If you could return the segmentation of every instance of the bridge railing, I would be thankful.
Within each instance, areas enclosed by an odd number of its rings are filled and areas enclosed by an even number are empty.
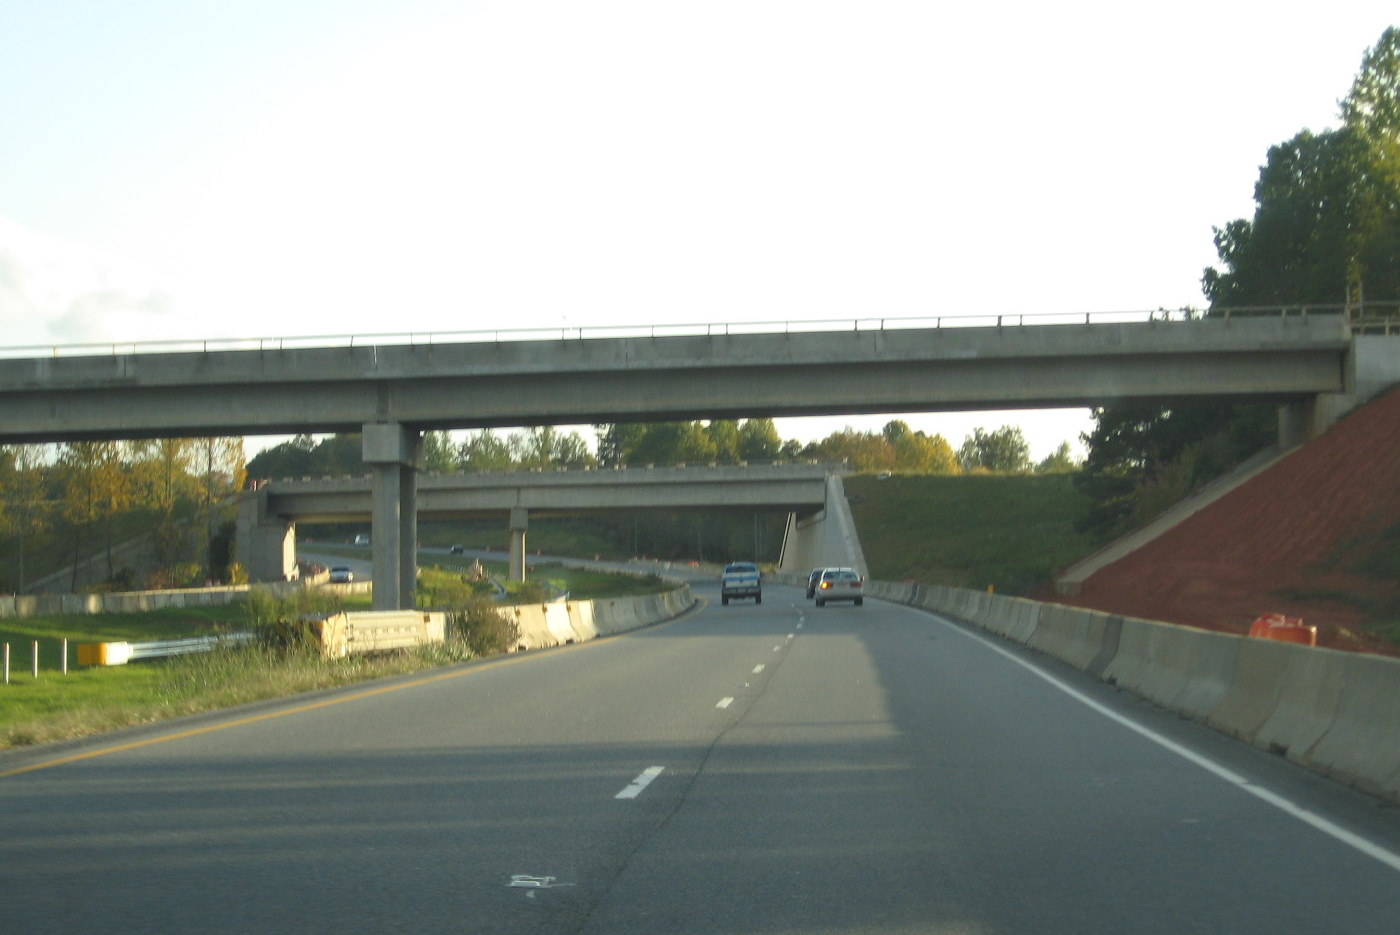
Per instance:
[[[1354,334],[1378,334],[1385,335],[1400,334],[1400,302],[1394,303],[1369,303],[1361,310],[1353,309],[1349,319]]]
[[[400,331],[353,335],[314,335],[259,337],[194,338],[0,347],[0,358],[62,357],[314,349],[473,343],[536,342],[564,342],[614,338],[707,337],[739,335],[882,331],[986,327],[1011,328],[1063,325],[1150,322],[1192,322],[1212,318],[1239,316],[1301,317],[1346,314],[1353,320],[1400,331],[1400,307],[1395,303],[1369,303],[1362,307],[1325,304],[1235,308],[1208,312],[1197,308],[1079,312],[978,313],[900,317],[871,317],[632,325],[575,326],[457,331]]]

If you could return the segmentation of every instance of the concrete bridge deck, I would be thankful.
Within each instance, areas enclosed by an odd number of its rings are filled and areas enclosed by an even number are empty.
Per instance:
[[[553,424],[1020,408],[1087,407],[1123,399],[1245,398],[1291,402],[1346,390],[1351,337],[1345,315],[1323,315],[1008,327],[859,329],[811,332],[272,349],[0,359],[0,443],[137,437],[282,434],[360,430],[368,423],[395,423],[419,430]]]
[[[1354,381],[1354,342],[1346,314],[1278,314],[1247,317],[979,327],[902,327],[897,321],[829,330],[723,331],[669,336],[587,337],[581,332],[558,339],[176,351],[0,358],[0,444],[73,440],[362,431],[364,461],[370,465],[377,610],[412,606],[421,433],[425,430],[501,426],[1104,405],[1117,400],[1253,399],[1278,401],[1291,415],[1280,422],[1284,442],[1319,430],[1318,397],[1348,392]]]

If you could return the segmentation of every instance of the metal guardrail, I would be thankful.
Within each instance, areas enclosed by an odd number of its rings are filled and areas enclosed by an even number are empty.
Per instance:
[[[168,657],[172,656],[206,652],[225,647],[245,644],[256,639],[256,634],[244,632],[215,636],[129,643],[131,660]]]
[[[0,358],[65,357],[315,349],[527,341],[579,341],[611,338],[710,337],[720,336],[985,327],[1015,327],[1146,322],[1187,322],[1236,316],[1306,317],[1318,314],[1351,314],[1363,320],[1372,310],[1386,307],[1369,303],[1364,307],[1320,304],[1238,308],[1210,311],[1193,308],[1086,312],[985,313],[902,317],[872,317],[635,325],[573,326],[465,331],[404,331],[354,335],[311,335],[247,338],[176,339],[0,347]],[[1400,309],[1390,304],[1389,317],[1400,316]]]
[[[107,666],[124,665],[133,660],[158,658],[206,652],[221,648],[243,645],[257,639],[256,633],[240,632],[210,636],[157,641],[127,642],[80,643],[77,647],[77,657],[79,665],[92,666]]]

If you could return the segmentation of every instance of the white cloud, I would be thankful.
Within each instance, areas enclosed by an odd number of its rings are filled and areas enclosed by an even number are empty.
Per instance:
[[[82,246],[37,234],[0,216],[0,326],[6,346],[13,347],[116,341],[124,342],[169,337],[180,328],[173,297],[130,265],[112,257],[104,256]]]

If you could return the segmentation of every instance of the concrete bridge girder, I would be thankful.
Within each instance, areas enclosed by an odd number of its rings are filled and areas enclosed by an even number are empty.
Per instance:
[[[928,411],[1087,406],[1118,399],[1166,400],[1223,396],[1289,401],[1345,391],[1353,338],[1343,315],[1302,317],[1021,327],[901,328],[821,332],[243,350],[0,359],[0,443],[107,438],[358,431],[367,424],[390,423],[424,429],[575,423]],[[462,398],[472,399],[471,413],[463,412]]]

